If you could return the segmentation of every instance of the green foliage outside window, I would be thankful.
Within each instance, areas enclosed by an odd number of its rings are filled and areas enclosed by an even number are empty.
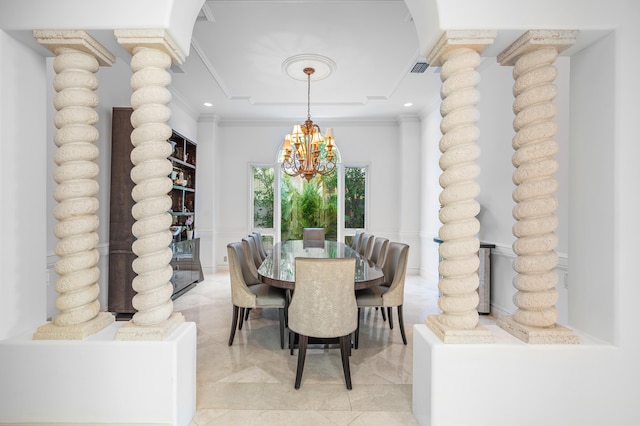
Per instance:
[[[345,228],[362,229],[365,225],[365,188],[366,168],[346,167],[345,170]]]
[[[317,176],[309,182],[299,177],[293,177],[283,174],[281,189],[281,237],[282,241],[302,239],[303,228],[310,227],[320,227],[325,229],[325,239],[335,241],[337,238],[337,173],[330,176]]]
[[[282,173],[281,190],[281,241],[302,239],[302,230],[306,227],[321,227],[325,229],[326,240],[337,240],[338,219],[337,214],[337,173],[327,176],[317,176],[309,182],[299,177],[292,177]],[[274,168],[270,167],[253,167],[253,198],[254,208],[253,227],[270,229],[274,227],[274,213],[275,183]],[[345,228],[364,229],[365,207],[365,188],[366,168],[348,167],[345,170]]]
[[[254,228],[274,228],[274,168],[264,168],[254,167],[254,191],[253,196],[254,210]]]

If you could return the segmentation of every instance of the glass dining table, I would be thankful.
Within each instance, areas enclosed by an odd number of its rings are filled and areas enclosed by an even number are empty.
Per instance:
[[[349,246],[341,242],[333,241],[324,241],[324,246],[320,247],[313,244],[307,244],[302,240],[290,240],[276,243],[270,253],[257,270],[261,281],[272,286],[288,289],[294,289],[295,283],[295,257],[333,258],[356,258],[354,290],[358,290],[382,284],[384,280],[383,271],[364,258]]]

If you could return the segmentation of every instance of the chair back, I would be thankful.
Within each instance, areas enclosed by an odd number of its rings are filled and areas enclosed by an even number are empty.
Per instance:
[[[303,248],[312,247],[317,247],[324,248],[325,236],[325,232],[324,228],[303,228]]]
[[[247,271],[249,275],[247,275],[245,280],[248,286],[255,284],[257,284],[261,282],[259,278],[255,260],[255,248],[253,243],[252,245],[253,239],[249,237],[244,237],[246,238],[242,238],[241,242],[245,256],[245,262]]]
[[[262,260],[264,261],[264,260],[267,256],[268,255],[264,247],[264,243],[263,242],[261,233],[259,231],[255,231],[250,235],[253,235],[255,239],[258,250],[258,254],[259,253]]]
[[[234,306],[249,308],[256,308],[256,296],[248,289],[247,282],[247,278],[251,279],[251,274],[248,268],[248,261],[245,251],[241,242],[235,242],[227,244],[227,251],[228,255],[231,290],[232,302]]]
[[[353,239],[352,240],[351,248],[356,251],[357,251],[360,238],[364,231],[360,230],[357,230],[354,235]]]
[[[360,236],[360,240],[358,246],[358,253],[366,259],[370,259],[372,248],[373,250],[373,245],[375,237],[373,234],[368,233],[364,233]]]
[[[257,247],[255,238],[251,235],[242,239],[247,240],[250,250],[246,253],[250,260],[252,260],[256,269],[259,268],[263,260],[258,252],[258,248]]]
[[[383,294],[383,305],[387,307],[399,306],[403,304],[404,294],[404,288],[408,259],[409,245],[396,242],[390,242],[388,246],[386,259],[382,269],[384,274],[385,280],[384,285],[390,287],[388,291]]]
[[[329,338],[345,336],[353,332],[357,327],[357,307],[354,288],[355,272],[355,258],[295,258],[295,264],[296,278],[293,296],[288,309],[288,324],[290,329],[295,332],[306,336],[322,338]]]
[[[373,263],[381,269],[384,264],[386,257],[389,241],[387,238],[376,237],[369,260]]]

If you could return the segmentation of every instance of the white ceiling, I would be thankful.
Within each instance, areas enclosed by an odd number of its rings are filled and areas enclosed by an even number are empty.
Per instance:
[[[191,50],[187,59],[173,74],[174,95],[202,114],[213,114],[227,120],[252,119],[305,118],[307,113],[307,82],[300,69],[301,81],[290,77],[283,68],[284,61],[296,55],[322,55],[335,63],[335,69],[329,77],[311,83],[311,118],[356,118],[361,119],[394,118],[403,115],[419,114],[422,109],[432,107],[439,101],[440,77],[430,67],[425,73],[411,73],[412,66],[425,60],[418,57],[418,42],[414,24],[403,0],[310,0],[306,1],[240,0],[207,0],[194,29]],[[204,107],[204,102],[211,102],[213,107]],[[413,107],[402,106],[412,101]]]

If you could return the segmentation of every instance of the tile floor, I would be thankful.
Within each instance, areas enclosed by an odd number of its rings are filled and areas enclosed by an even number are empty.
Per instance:
[[[190,426],[219,425],[266,425],[303,424],[307,426],[324,425],[416,425],[412,412],[412,385],[413,323],[423,323],[428,314],[438,313],[436,284],[416,276],[408,276],[405,285],[404,317],[408,344],[403,346],[394,308],[394,329],[390,330],[387,322],[383,322],[379,311],[367,310],[361,322],[359,349],[353,350],[350,360],[353,388],[350,392],[345,387],[339,349],[316,347],[308,351],[300,390],[294,390],[297,356],[297,350],[292,357],[287,349],[280,349],[277,310],[253,311],[243,329],[237,332],[233,346],[229,347],[228,342],[232,310],[228,272],[206,275],[204,281],[175,301],[174,309],[183,313],[186,320],[196,322],[198,331],[197,364],[197,410]]]

